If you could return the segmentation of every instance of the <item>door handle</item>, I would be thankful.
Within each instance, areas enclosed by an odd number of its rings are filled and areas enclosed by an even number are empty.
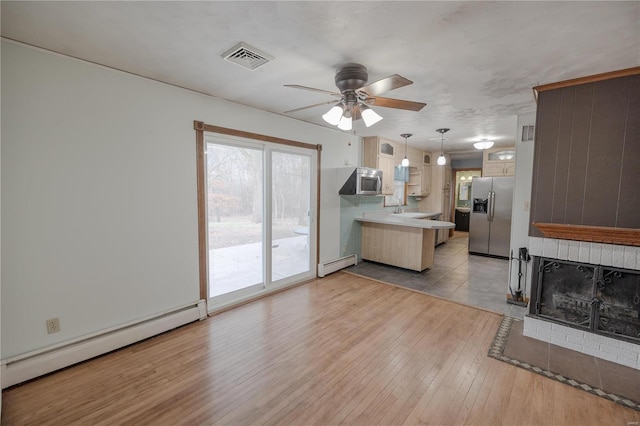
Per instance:
[[[493,191],[491,191],[491,196],[490,201],[491,199],[490,206],[490,221],[493,221],[494,217],[495,209],[495,192]]]

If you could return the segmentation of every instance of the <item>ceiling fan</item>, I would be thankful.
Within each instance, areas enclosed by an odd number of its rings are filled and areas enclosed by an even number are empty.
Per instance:
[[[397,74],[392,75],[377,81],[367,84],[368,80],[367,68],[361,64],[349,63],[338,70],[335,76],[335,83],[340,92],[335,92],[298,85],[283,85],[287,87],[324,93],[339,98],[332,100],[287,111],[285,113],[295,112],[323,105],[336,103],[327,113],[322,116],[325,121],[343,130],[352,130],[352,121],[362,118],[366,127],[371,126],[383,118],[368,106],[372,105],[382,107],[415,111],[419,111],[427,104],[418,102],[382,97],[378,95],[388,91],[409,85],[413,82]]]

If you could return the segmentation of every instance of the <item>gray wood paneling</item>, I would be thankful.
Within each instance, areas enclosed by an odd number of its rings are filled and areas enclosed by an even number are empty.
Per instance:
[[[634,75],[539,92],[531,206],[531,222],[538,222],[635,228],[640,228],[640,137],[640,76]],[[529,235],[535,236],[543,235],[531,224]]]
[[[534,150],[534,170],[532,186],[531,217],[540,222],[551,222],[553,189],[555,169],[555,158],[562,94],[559,90],[540,93],[538,100],[538,106],[536,123],[536,144]],[[529,235],[541,236],[541,232],[531,225]]]
[[[590,85],[575,86],[575,106],[572,117],[571,150],[569,161],[566,166],[568,170],[568,186],[566,202],[566,212],[564,222],[559,223],[578,224],[582,223],[582,216],[584,205],[584,199],[586,183],[587,161],[592,112],[593,86]]]
[[[574,90],[567,90],[562,92],[560,110],[559,112],[558,135],[556,142],[555,163],[555,171],[553,189],[553,197],[551,205],[552,210],[551,219],[551,223],[564,222],[566,214],[567,205],[568,181],[569,167],[558,167],[562,164],[570,164],[570,160],[572,144],[571,134],[573,129],[573,113],[575,106],[575,88],[571,88]]]
[[[622,150],[627,107],[628,79],[619,78],[600,82],[594,85],[591,130],[589,136],[588,158],[582,225],[616,226],[621,168],[623,159]]]
[[[619,204],[623,206],[629,206],[621,209],[618,205],[618,214],[616,226],[626,228],[640,228],[640,118],[640,76],[635,76],[630,78],[629,91],[627,99],[628,105],[627,117],[623,151],[622,171],[621,175],[620,188]]]

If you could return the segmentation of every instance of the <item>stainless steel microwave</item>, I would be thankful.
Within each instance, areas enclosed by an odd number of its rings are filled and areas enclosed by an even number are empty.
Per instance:
[[[339,176],[347,176],[346,180],[339,192],[340,195],[380,195],[382,190],[382,171],[377,169],[362,167],[340,169]]]

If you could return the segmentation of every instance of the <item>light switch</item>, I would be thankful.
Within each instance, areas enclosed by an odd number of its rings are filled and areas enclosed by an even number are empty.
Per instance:
[[[529,211],[530,209],[530,202],[528,201],[526,201],[524,202],[523,211]]]

